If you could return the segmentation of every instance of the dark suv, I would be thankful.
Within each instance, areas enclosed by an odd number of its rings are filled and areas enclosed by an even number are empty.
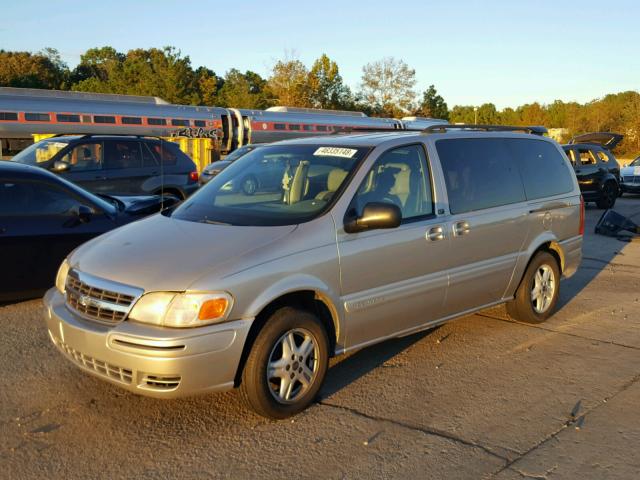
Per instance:
[[[605,132],[581,135],[572,139],[568,144],[562,146],[574,168],[579,184],[585,202],[595,202],[599,208],[607,209],[613,207],[617,198],[621,192],[620,187],[620,166],[611,151],[621,140],[623,136],[618,134]]]
[[[95,193],[114,194],[157,194],[162,193],[174,195],[184,199],[198,188],[198,173],[195,163],[173,143],[150,137],[89,135],[81,136],[66,135],[46,139],[32,145],[11,159],[20,163],[38,166],[49,170]]]

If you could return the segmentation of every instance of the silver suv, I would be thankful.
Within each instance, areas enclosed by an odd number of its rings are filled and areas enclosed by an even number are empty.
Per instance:
[[[233,163],[194,195],[175,208],[113,231],[80,246],[60,267],[55,286],[45,296],[46,320],[51,340],[64,355],[82,369],[133,392],[163,398],[238,388],[249,406],[264,416],[281,419],[303,410],[315,398],[325,378],[329,357],[425,329],[489,306],[505,303],[511,316],[525,322],[543,322],[554,312],[562,277],[572,275],[580,263],[584,216],[579,187],[569,162],[556,142],[536,135],[503,131],[479,131],[448,126],[445,130],[350,135],[292,140],[262,147]],[[247,193],[236,185],[251,170],[266,188]]]

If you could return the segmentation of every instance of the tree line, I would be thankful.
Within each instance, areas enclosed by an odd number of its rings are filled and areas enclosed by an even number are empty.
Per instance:
[[[549,128],[563,128],[564,141],[576,134],[592,131],[616,131],[626,136],[616,153],[624,155],[640,153],[640,92],[630,91],[612,94],[583,104],[558,100],[550,104],[531,103],[514,108],[497,109],[494,104],[449,106],[433,85],[417,95],[415,70],[399,59],[388,57],[366,64],[362,69],[361,82],[356,92],[343,82],[337,63],[323,53],[309,68],[297,58],[285,58],[274,62],[267,79],[255,72],[232,69],[221,75],[206,67],[193,67],[189,57],[172,47],[130,50],[123,54],[110,47],[87,49],[76,68],[70,69],[54,48],[35,53],[0,50],[0,86],[6,86],[158,96],[172,103],[181,104],[263,109],[276,105],[361,111],[374,116],[399,117],[413,115],[440,118],[456,123],[475,123],[525,125],[543,125]]]

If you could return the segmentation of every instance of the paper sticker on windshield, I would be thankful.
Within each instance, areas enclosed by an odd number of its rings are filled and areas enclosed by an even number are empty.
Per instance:
[[[348,158],[352,158],[357,153],[358,149],[353,149],[337,147],[319,147],[314,153],[315,156],[330,156]]]
[[[640,166],[635,166],[633,171],[633,175],[636,176],[640,176]]]

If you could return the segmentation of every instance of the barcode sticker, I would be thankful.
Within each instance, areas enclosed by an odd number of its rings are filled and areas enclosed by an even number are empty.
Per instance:
[[[315,156],[330,156],[348,158],[352,158],[357,153],[358,149],[353,149],[338,147],[319,147],[314,153]]]

